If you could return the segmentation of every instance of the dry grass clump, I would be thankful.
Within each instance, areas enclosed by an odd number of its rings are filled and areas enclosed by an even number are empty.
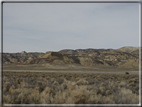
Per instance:
[[[34,73],[27,72],[26,74],[22,73],[3,72],[3,76],[4,74],[3,81],[3,104],[138,104],[139,102],[139,85],[138,76],[134,75],[111,75],[95,74],[89,75],[91,74],[81,74],[65,73],[61,74],[49,73],[40,73],[40,76],[38,73],[32,74]]]
[[[116,100],[115,103],[118,104],[122,103],[123,104],[138,104],[139,100],[139,98],[137,94],[132,93],[132,91],[130,89],[122,88],[118,94],[115,93],[114,95],[117,95],[118,98],[114,97],[114,100]]]

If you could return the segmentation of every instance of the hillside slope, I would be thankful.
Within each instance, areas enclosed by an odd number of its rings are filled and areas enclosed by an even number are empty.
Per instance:
[[[47,53],[42,56],[38,58],[36,58],[30,59],[25,62],[25,64],[40,64],[45,63],[60,64],[72,64],[79,63],[79,60],[74,56],[69,56],[65,54],[58,52],[49,52]]]
[[[85,66],[100,66],[98,65],[105,66],[115,67],[124,68],[138,68],[139,66],[139,50],[135,49],[130,50],[126,52],[126,51],[124,52],[112,49],[79,49],[77,50],[62,50],[58,52],[54,52],[38,53],[24,53],[26,52],[18,53],[4,53],[3,56],[3,64],[27,64],[25,65],[32,64],[70,64],[75,64]]]
[[[35,52],[31,53],[26,53],[23,52],[19,53],[3,53],[2,58],[3,56],[3,64],[15,64],[22,63],[28,60],[28,59],[37,58],[43,55],[45,53],[39,53]]]
[[[138,51],[139,49],[139,47],[123,47],[115,50],[117,50],[117,51],[130,53],[134,51]]]

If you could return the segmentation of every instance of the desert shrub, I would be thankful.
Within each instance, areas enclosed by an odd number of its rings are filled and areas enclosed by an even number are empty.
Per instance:
[[[32,89],[31,91],[30,89],[30,95],[28,97],[30,105],[31,104],[39,104],[39,98],[40,100],[39,95],[39,91],[37,90]]]
[[[6,76],[2,76],[4,77],[2,78],[4,83],[8,81],[10,79]]]
[[[70,90],[74,90],[75,88],[76,83],[74,82],[68,81],[67,86],[68,89]]]
[[[16,79],[16,83],[19,84],[20,84],[20,81],[17,77]]]
[[[20,84],[21,88],[29,88],[30,85],[29,84],[27,81],[22,81]]]
[[[67,85],[68,84],[65,83],[61,84],[61,86],[62,90],[66,90],[67,89]]]
[[[106,83],[105,82],[106,90],[109,90],[113,93],[117,93],[115,92],[120,91],[118,89],[119,85],[114,81],[108,81]],[[108,85],[107,86],[107,84],[108,84]]]
[[[64,104],[66,100],[66,96],[64,95],[63,94],[60,90],[59,92],[55,92],[57,93],[55,94],[53,102],[56,104]]]
[[[94,84],[94,79],[90,78],[88,78],[85,80],[89,82],[87,83],[91,85],[92,84]]]
[[[81,79],[76,82],[77,85],[87,85],[88,84],[88,80],[87,82],[86,80],[81,78]]]
[[[107,96],[106,96],[102,97],[101,101],[102,99],[101,103],[104,104],[115,104],[115,102],[112,98],[114,97],[112,96],[113,97]]]
[[[71,91],[71,96],[74,102],[74,104],[87,104],[88,102],[89,96],[89,92],[86,88],[86,86],[79,86],[81,87],[74,89],[76,90]]]
[[[119,84],[120,87],[124,87],[128,84],[124,81],[121,81]]]
[[[39,103],[42,104],[50,104],[51,102],[52,99],[53,101],[53,97],[50,97],[49,94],[46,94],[46,96],[43,92],[42,94],[41,92],[40,97]]]
[[[29,74],[22,73],[18,73],[14,72],[16,73],[12,73],[4,75],[3,80],[3,100],[4,104],[57,104],[126,104],[124,103],[131,104],[137,104],[139,100],[138,101],[139,85],[139,77],[135,75],[108,75],[98,74],[94,76],[93,74],[82,74],[84,75],[69,73],[64,74],[44,73],[39,75],[39,73],[33,74],[35,73],[27,73]],[[16,79],[20,81],[20,85],[18,82],[16,84]],[[26,76],[30,74],[31,75],[30,79],[28,76]],[[63,78],[66,77],[67,75],[67,78]],[[55,77],[52,76],[54,75]]]
[[[9,82],[7,82],[3,83],[3,93],[4,93],[8,92],[10,88],[14,83],[11,81]]]
[[[43,104],[48,104],[53,103],[53,95],[55,95],[55,91],[51,88],[50,87],[46,87],[42,92],[40,95],[40,101],[39,102]]]
[[[134,95],[130,89],[122,88],[118,94],[117,95],[113,95],[115,96],[114,99],[116,104],[138,104],[139,102],[139,96],[135,94]]]
[[[104,96],[105,94],[105,87],[104,86],[100,86],[97,92],[97,94],[100,94]]]
[[[55,80],[55,78],[50,78],[49,81],[51,83],[53,83]]]
[[[12,102],[12,98],[11,95],[3,95],[3,104],[7,104]]]
[[[14,91],[16,87],[13,85],[9,88],[9,92],[10,94],[14,93]]]
[[[55,80],[53,83],[53,85],[59,85],[59,83]]]
[[[124,73],[128,75],[129,73],[130,72],[126,72]]]
[[[75,83],[76,82],[80,80],[80,77],[76,77],[75,79]]]
[[[95,90],[93,89],[97,87],[93,84],[94,85],[87,85],[87,90],[91,91],[89,90]]]
[[[63,78],[57,78],[56,82],[57,81],[60,85],[61,84],[65,81],[64,80]]]
[[[91,104],[101,104],[102,99],[102,95],[98,94],[99,95],[95,94],[93,95],[91,95],[88,100],[88,103]]]
[[[112,94],[111,90],[106,90],[105,93],[106,97],[107,96]]]
[[[32,89],[23,88],[22,90],[21,88],[21,93],[19,94],[17,99],[19,103],[24,104],[29,104],[30,103],[28,98],[30,94],[30,90]]]

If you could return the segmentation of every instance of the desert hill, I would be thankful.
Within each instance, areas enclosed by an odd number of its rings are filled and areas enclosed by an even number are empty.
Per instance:
[[[3,59],[3,64],[10,64],[14,63],[14,64],[18,63],[22,63],[28,60],[28,59],[37,58],[43,55],[45,53],[39,53],[35,52],[27,53],[24,51],[20,52],[22,53],[3,53],[3,57],[2,55]]]
[[[69,56],[65,54],[58,52],[48,52],[42,56],[38,58],[30,59],[25,62],[25,64],[39,64],[46,63],[61,64],[70,64],[79,63],[79,60],[74,56]]]
[[[62,50],[58,52],[54,52],[38,53],[27,53],[23,51],[24,52],[18,53],[3,53],[3,64],[27,64],[25,65],[32,64],[71,64],[75,64],[83,66],[97,66],[101,65],[102,66],[106,66],[124,68],[138,68],[139,66],[139,51],[137,47],[136,48],[134,47],[122,47],[124,48],[116,49],[84,49],[70,50],[68,49]]]
[[[96,52],[100,52],[112,50],[113,49],[79,49],[73,50],[69,49],[65,49],[58,52],[60,52],[66,54],[88,54]]]
[[[121,52],[123,52],[130,53],[135,51],[139,51],[139,47],[121,47],[123,48],[115,49],[75,49],[77,50],[66,49],[59,51],[59,52],[67,54],[87,54],[97,52],[109,51],[114,50]]]
[[[89,54],[83,57],[79,57],[81,56],[77,57],[80,59],[80,63],[83,65],[91,66],[101,64],[101,65],[112,66],[121,66],[127,62],[129,60],[137,60],[137,61],[133,63],[136,63],[137,66],[138,62],[138,58],[137,56],[133,56],[133,55],[129,53],[119,52],[115,50],[109,50],[111,51],[106,50],[102,52],[97,52]],[[128,65],[127,67],[129,67]]]
[[[139,47],[123,47],[115,50],[117,50],[117,51],[130,53],[136,51],[140,50],[139,49]]]

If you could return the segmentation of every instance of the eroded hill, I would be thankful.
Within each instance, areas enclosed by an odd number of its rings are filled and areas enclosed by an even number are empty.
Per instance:
[[[3,59],[3,64],[20,64],[21,62],[21,64],[28,60],[29,59],[37,58],[43,55],[45,53],[36,53],[38,52],[30,53],[26,53],[23,52],[19,53],[3,53],[3,57],[2,55]]]
[[[132,48],[132,50],[131,51],[129,46],[129,51],[124,51],[124,47],[123,50],[123,51],[116,49],[118,50],[110,49],[87,49],[69,50],[62,50],[58,52],[54,52],[38,53],[24,53],[26,52],[18,53],[4,53],[3,56],[3,64],[27,64],[25,65],[32,64],[62,64],[60,65],[69,64],[73,64],[85,66],[100,66],[98,65],[104,66],[102,65],[106,66],[124,68],[137,68],[138,70],[139,64],[139,50]],[[126,48],[125,48],[126,50],[128,49]]]
[[[79,59],[78,58],[74,56],[70,56],[59,52],[48,52],[42,56],[38,58],[28,59],[30,60],[25,61],[25,64],[37,64],[48,63],[53,64],[51,63],[56,64],[72,64],[79,63]]]

